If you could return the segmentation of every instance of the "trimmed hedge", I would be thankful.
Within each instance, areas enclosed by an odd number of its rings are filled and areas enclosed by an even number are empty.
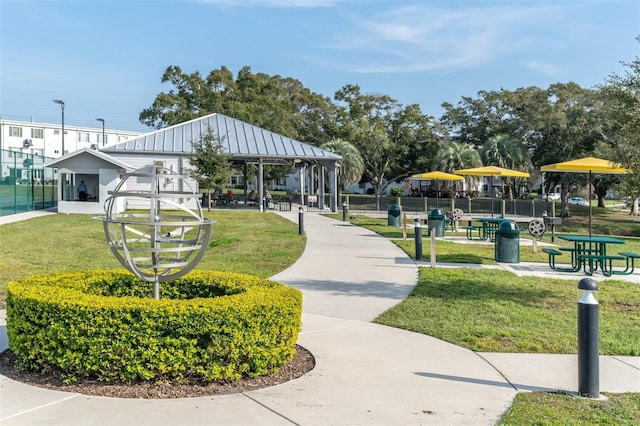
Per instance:
[[[152,293],[152,285],[123,270],[107,271],[98,270],[33,277],[8,283],[7,300],[7,327],[10,347],[15,355],[18,368],[31,371],[48,371],[60,374],[67,383],[83,378],[103,381],[126,381],[176,379],[189,377],[209,381],[230,381],[243,377],[252,377],[273,373],[294,358],[298,334],[301,327],[302,297],[300,291],[272,281],[249,275],[215,271],[193,271],[178,280],[161,283],[161,300],[149,298]]]

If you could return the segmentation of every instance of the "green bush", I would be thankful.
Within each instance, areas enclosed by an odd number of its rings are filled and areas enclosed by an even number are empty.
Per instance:
[[[405,189],[401,187],[394,187],[389,190],[390,194],[397,197],[403,196],[405,193]]]
[[[189,377],[206,381],[230,381],[243,377],[254,377],[274,372],[293,358],[297,339],[301,326],[302,298],[300,291],[281,284],[254,276],[216,271],[194,271],[177,280],[161,283],[161,300],[151,299],[152,285],[123,270],[111,271],[98,270],[33,277],[8,283],[7,300],[7,327],[10,347],[15,354],[17,367],[24,370],[58,373],[67,383],[83,378],[105,381],[125,381],[177,379]]]

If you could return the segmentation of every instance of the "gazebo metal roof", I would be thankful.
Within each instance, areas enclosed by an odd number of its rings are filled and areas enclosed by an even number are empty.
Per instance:
[[[145,134],[120,143],[100,148],[102,152],[109,153],[136,154],[143,153],[159,155],[168,154],[189,154],[193,152],[192,141],[197,140],[210,128],[214,135],[220,137],[226,153],[231,155],[234,162],[241,162],[258,163],[261,158],[263,163],[280,164],[296,162],[307,162],[323,164],[339,162],[342,156],[278,134],[259,127],[219,113],[215,113]]]

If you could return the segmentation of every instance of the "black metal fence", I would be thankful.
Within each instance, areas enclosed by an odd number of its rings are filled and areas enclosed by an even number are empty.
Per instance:
[[[445,212],[450,212],[454,209],[461,209],[465,215],[490,216],[498,216],[507,215],[511,216],[542,217],[545,210],[550,217],[553,213],[554,201],[532,200],[522,200],[518,199],[512,200],[484,198],[457,198],[453,199],[447,198],[403,197],[384,196],[378,199],[374,196],[356,195],[342,195],[342,202],[347,203],[347,207],[350,212],[387,212],[392,204],[397,204],[404,212],[417,214],[422,213],[426,214],[437,207]]]

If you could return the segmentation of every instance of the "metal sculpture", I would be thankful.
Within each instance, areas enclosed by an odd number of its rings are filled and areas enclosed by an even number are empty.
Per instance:
[[[97,218],[103,221],[104,231],[109,245],[114,255],[124,267],[145,281],[153,283],[153,298],[160,299],[159,283],[179,278],[193,269],[205,253],[210,238],[212,221],[204,218],[198,195],[193,189],[186,175],[179,175],[157,163],[126,174],[104,203],[105,215]],[[132,208],[145,208],[145,213],[118,213],[123,207]],[[190,202],[198,207],[196,212],[186,206]],[[128,189],[129,186],[139,188],[144,185],[145,189]]]
[[[462,209],[456,208],[455,208],[452,213],[453,227],[455,232],[457,232],[459,228],[459,223],[460,221],[463,217],[464,213]]]
[[[544,220],[540,218],[536,218],[531,220],[528,224],[528,230],[533,238],[532,243],[534,253],[537,253],[537,244],[538,240],[542,238],[546,230],[546,225]]]
[[[531,235],[535,238],[539,238],[538,239],[542,237],[546,230],[546,226],[543,219],[537,218],[536,219],[532,219],[528,224],[528,230]]]

